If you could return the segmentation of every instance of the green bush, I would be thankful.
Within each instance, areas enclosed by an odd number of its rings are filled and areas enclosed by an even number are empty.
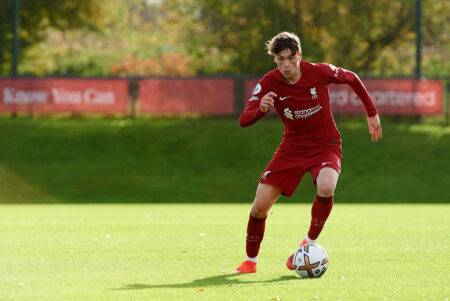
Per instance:
[[[0,119],[0,184],[0,203],[30,202],[248,202],[252,200],[258,178],[279,142],[282,131],[282,124],[276,118],[266,118],[249,128],[241,129],[237,120],[228,118],[175,119],[67,119],[23,118],[11,119],[4,117]],[[450,168],[450,128],[436,125],[400,124],[384,119],[384,136],[381,143],[372,143],[368,134],[364,118],[338,120],[344,142],[343,170],[336,192],[336,202],[450,202],[450,189],[446,173]],[[316,192],[310,178],[306,176],[292,199],[282,198],[282,202],[310,202]]]

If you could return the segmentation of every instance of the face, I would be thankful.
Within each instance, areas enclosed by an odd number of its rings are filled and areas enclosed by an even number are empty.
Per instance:
[[[285,49],[274,56],[274,60],[283,76],[286,80],[296,79],[300,73],[300,67],[299,67],[301,59],[301,53],[299,52],[294,53],[289,49]]]

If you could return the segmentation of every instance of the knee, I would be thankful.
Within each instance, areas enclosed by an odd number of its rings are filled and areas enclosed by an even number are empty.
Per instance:
[[[266,217],[270,209],[277,199],[281,193],[281,189],[271,185],[265,184],[260,183],[258,186],[255,197],[252,207],[251,211],[251,215],[257,218],[262,218]]]
[[[317,187],[317,191],[318,195],[324,197],[328,197],[333,196],[335,188],[335,184],[331,181],[324,181],[320,183],[318,183]]]
[[[263,218],[267,216],[269,210],[270,210],[269,206],[262,204],[254,204],[251,209],[251,215],[254,217],[259,218]]]

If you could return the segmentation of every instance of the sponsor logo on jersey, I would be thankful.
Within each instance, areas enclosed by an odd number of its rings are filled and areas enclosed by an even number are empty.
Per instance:
[[[294,120],[294,117],[292,112],[289,108],[285,108],[284,110],[284,114],[286,117],[287,118],[293,120]]]
[[[284,109],[284,114],[286,117],[287,118],[291,120],[298,119],[304,119],[309,117],[315,114],[321,110],[322,108],[322,106],[320,104],[313,107],[307,109],[301,110],[296,110],[292,111],[291,109],[287,108]]]
[[[317,92],[316,87],[312,87],[310,90],[311,95],[312,99],[318,99],[318,95]]]
[[[258,94],[260,91],[261,93],[262,88],[260,84],[258,83],[255,87],[252,94],[254,96]]]

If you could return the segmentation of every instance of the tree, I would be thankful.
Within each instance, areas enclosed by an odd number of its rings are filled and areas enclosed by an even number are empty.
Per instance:
[[[50,0],[30,1],[22,0],[20,10],[20,42],[22,51],[26,51],[31,46],[44,39],[46,33],[45,28],[54,27],[63,30],[74,28],[84,28],[89,30],[93,30],[102,26],[102,21],[105,14],[101,0],[68,0],[54,1]],[[12,5],[14,0],[0,0],[0,74],[5,75],[9,73],[11,67],[12,45],[13,34],[12,33]]]
[[[326,61],[355,71],[364,75],[388,76],[397,75],[412,75],[415,67],[414,55],[415,47],[414,19],[415,0],[387,0],[367,1],[345,0],[167,0],[81,0],[41,1],[21,0],[21,31],[22,61],[19,70],[35,75],[56,74],[89,75],[134,75],[250,74],[259,75],[274,67],[273,61],[265,52],[265,42],[280,31],[290,31],[300,34],[304,59],[311,61]],[[425,75],[447,75],[450,68],[450,26],[450,6],[441,0],[423,0],[423,61],[422,68]],[[11,0],[0,0],[0,75],[9,74],[12,44]]]
[[[222,61],[218,63],[222,72],[260,74],[273,66],[271,59],[266,56],[264,49],[265,42],[276,33],[286,30],[298,33],[302,39],[304,58],[313,61],[326,61],[364,74],[389,75],[397,74],[412,75],[414,68],[414,24],[415,2],[408,0],[388,0],[366,1],[344,0],[340,1],[324,0],[225,0],[221,1],[205,0],[166,0],[165,5],[176,17],[166,20],[174,27],[182,20],[183,28],[179,30],[185,35],[183,40],[193,58],[204,58],[215,49]],[[428,36],[425,41],[431,41],[442,49],[448,50],[448,36],[449,6],[438,0],[424,0],[424,31]],[[439,51],[440,59],[443,63],[448,62],[448,56],[442,56],[449,51]],[[428,49],[427,55],[433,53]],[[425,57],[424,62],[430,61]]]

